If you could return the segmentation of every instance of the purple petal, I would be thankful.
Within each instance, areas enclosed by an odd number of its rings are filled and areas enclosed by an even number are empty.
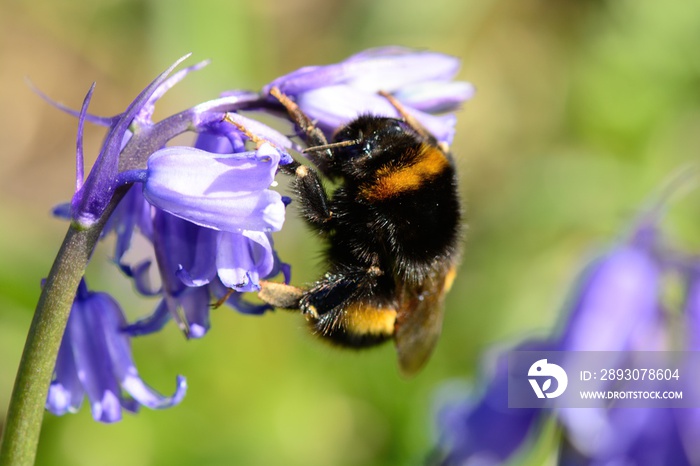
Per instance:
[[[133,279],[136,290],[141,294],[145,296],[156,296],[162,292],[162,286],[155,286],[151,281],[150,273],[152,264],[150,260],[148,260],[138,264],[134,267],[120,266],[123,271],[124,271]]]
[[[176,381],[176,388],[172,396],[164,396],[159,393],[144,383],[138,375],[128,374],[122,381],[122,385],[127,392],[141,405],[145,406],[152,409],[165,409],[179,404],[183,399],[186,394],[187,386],[186,379],[181,376],[177,376]]]
[[[694,271],[690,279],[686,296],[685,309],[685,313],[687,325],[687,340],[686,349],[689,351],[700,351],[700,273]]]
[[[200,278],[198,278],[189,273],[185,268],[181,267],[176,271],[176,275],[185,286],[190,287],[199,287],[204,286],[210,283],[213,277],[211,277],[207,274]]]
[[[243,152],[244,144],[239,132],[235,134],[239,137],[237,141],[232,141],[228,135],[218,131],[204,131],[199,133],[194,147],[203,151],[213,153],[223,154],[235,152]]]
[[[345,63],[345,73],[350,79],[344,82],[358,88],[375,92],[382,90],[392,92],[404,86],[425,81],[433,81],[438,80],[447,81],[453,78],[459,70],[460,60],[454,57],[443,54],[426,51],[413,51],[409,49],[389,48],[383,48],[366,51],[352,57]]]
[[[220,232],[199,226],[163,211],[158,210],[154,218],[154,247],[166,291],[172,295],[178,295],[185,286],[200,286],[206,284],[216,276],[215,262],[216,248]]]
[[[104,235],[114,231],[116,235],[116,241],[114,259],[118,264],[122,265],[122,259],[125,253],[129,250],[135,231],[139,230],[146,238],[151,239],[152,231],[152,219],[151,206],[143,197],[142,190],[132,188],[123,198],[111,216],[106,225],[104,231]]]
[[[561,462],[560,464],[603,465],[669,465],[680,466],[696,464],[688,459],[687,453],[693,452],[694,447],[684,448],[683,437],[687,432],[681,431],[676,416],[692,410],[646,409],[617,409],[613,407],[606,410],[599,410],[604,417],[602,423],[589,419],[592,423],[587,426],[589,435],[588,439],[577,437],[577,432],[566,432],[577,451],[573,455],[579,462]],[[588,409],[570,409],[571,414],[578,410],[580,418],[584,418]],[[571,451],[565,451],[560,461],[568,461]]]
[[[217,120],[221,121],[224,113],[231,112],[254,105],[256,102],[261,100],[260,94],[246,91],[232,91],[226,93],[220,98],[204,102],[195,106],[190,110],[195,127],[199,128],[203,126],[207,126]]]
[[[318,88],[340,84],[346,84],[370,92],[376,92],[380,90],[391,92],[407,85],[423,81],[450,80],[459,69],[460,64],[458,59],[443,54],[419,51],[395,47],[386,47],[366,51],[353,56],[341,63],[326,66],[306,67],[279,78],[264,88],[266,94],[272,86],[277,86],[285,94],[294,96]]]
[[[78,411],[82,403],[85,393],[77,373],[77,369],[75,365],[74,356],[70,342],[70,328],[66,328],[66,330],[60,346],[55,369],[55,377],[50,386],[47,399],[46,408],[55,415],[62,415],[68,412],[74,413]]]
[[[272,251],[273,257],[273,264],[272,268],[267,275],[262,275],[261,278],[270,278],[282,273],[285,284],[289,284],[291,279],[291,265],[281,261],[278,255],[274,249],[273,241],[272,240],[271,235],[268,235]]]
[[[628,449],[643,429],[651,414],[651,410],[591,408],[584,409],[570,408],[557,410],[558,419],[566,429],[569,440],[576,448],[580,452],[589,457],[605,458],[609,459],[619,455]]]
[[[121,401],[122,407],[125,410],[132,413],[138,413],[140,406],[137,400],[134,399],[129,397],[123,397]]]
[[[124,389],[129,394],[142,405],[155,409],[170,407],[180,402],[186,393],[186,383],[184,378],[178,376],[176,392],[170,397],[162,396],[143,383],[133,362],[129,339],[127,335],[117,330],[124,327],[124,319],[118,307],[112,309],[105,301],[104,312],[99,314],[99,322],[104,329],[116,329],[114,330],[104,330],[106,347],[113,364],[113,375]]]
[[[205,227],[227,231],[239,231],[245,229],[271,231],[279,230],[284,220],[284,207],[279,193],[266,189],[273,181],[279,159],[279,153],[266,143],[257,151],[238,154],[213,154],[187,147],[166,148],[153,154],[148,161],[149,173],[144,188],[144,195],[150,203],[176,216]]]
[[[164,396],[145,384],[137,374],[127,374],[122,381],[122,386],[139,404],[152,409],[165,409],[179,404],[183,399],[186,394],[187,386],[186,379],[181,376],[177,376],[176,381],[176,388],[172,396]]]
[[[259,279],[270,273],[274,264],[274,256],[271,243],[267,234],[255,231],[245,231],[239,234],[235,233],[222,234],[217,259],[217,265],[218,275],[223,284],[229,288],[234,288],[238,291],[259,291]]]
[[[656,322],[658,316],[659,268],[654,259],[646,250],[632,245],[624,245],[619,247],[600,259],[591,266],[575,298],[574,305],[561,338],[563,349],[571,351],[621,351],[628,349],[632,339],[638,329],[647,328],[650,322]]]
[[[76,145],[76,192],[81,188],[84,180],[84,167],[83,144],[83,130],[88,107],[95,88],[95,83],[93,83],[90,88],[83,102],[81,110],[78,119],[78,127]]]
[[[206,334],[210,327],[210,322],[209,318],[211,309],[210,304],[210,296],[208,287],[202,286],[203,287],[189,288],[185,289],[179,299],[189,326],[189,338],[201,338]]]
[[[163,298],[159,303],[154,312],[149,316],[124,327],[121,330],[131,336],[139,336],[146,335],[160,331],[170,320],[172,316],[165,300]]]
[[[84,391],[80,385],[78,391],[70,388],[66,385],[56,380],[51,382],[47,397],[46,409],[53,414],[59,416],[69,413],[77,413],[81,407],[84,396]]]
[[[201,69],[209,64],[209,59],[178,71],[161,83],[155,90],[136,116],[135,119],[145,122],[150,122],[154,111],[155,103],[169,90],[183,79],[191,72]],[[180,62],[189,56],[189,53],[188,55],[180,59]]]
[[[235,125],[223,120],[223,115],[205,127],[198,137],[194,147],[209,152],[220,154],[241,153],[246,152],[245,144],[250,138],[250,134],[255,138],[259,138],[257,142],[266,141],[276,148],[280,155],[280,164],[286,164],[291,163],[292,159],[287,150],[288,148],[299,149],[292,141],[280,133],[257,121],[229,112],[228,119],[243,127],[248,134],[244,133],[242,129]]]
[[[67,114],[71,115],[75,117],[80,117],[81,113],[59,102],[53,100],[36,87],[31,81],[27,80],[27,83],[32,90],[36,94],[45,101],[52,106]],[[86,121],[100,126],[109,127],[119,118],[119,116],[113,117],[100,117],[86,113],[84,117]]]
[[[378,94],[370,93],[347,86],[330,86],[307,92],[299,96],[298,103],[302,110],[323,129],[331,133],[363,114],[368,114],[396,118],[401,118],[396,109],[390,104],[388,100]],[[413,116],[438,140],[451,143],[454,135],[454,127],[456,120],[455,115],[434,116],[416,110],[408,109]]]
[[[76,223],[86,228],[91,226],[98,221],[112,197],[118,172],[119,156],[125,136],[134,118],[147,102],[178,64],[190,55],[186,55],[177,61],[148,85],[129,106],[125,112],[117,119],[113,121],[97,159],[81,189],[75,193],[71,203],[72,209],[72,217]]]
[[[54,207],[51,212],[54,217],[65,220],[70,220],[71,216],[71,211],[70,213],[71,208],[70,203],[63,203]]]
[[[491,465],[502,464],[524,445],[529,438],[533,438],[539,419],[546,411],[539,409],[517,409],[508,407],[508,356],[504,354],[499,356],[493,368],[490,369],[482,395],[467,402],[444,407],[439,414],[438,421],[442,436],[442,444],[448,453],[445,464],[477,464]],[[552,346],[546,342],[529,342],[522,345],[518,350],[543,350]]]
[[[76,365],[78,376],[87,393],[90,403],[93,416],[96,420],[104,422],[114,422],[121,419],[121,409],[119,401],[121,390],[112,372],[112,362],[104,335],[110,332],[117,332],[116,328],[104,328],[102,324],[102,314],[118,311],[118,306],[105,295],[97,294],[92,294],[84,301],[77,300],[74,304],[69,320],[71,343]]]
[[[450,111],[456,109],[464,102],[471,99],[475,93],[475,88],[471,83],[463,82],[455,82],[433,81],[407,86],[394,93],[394,97],[401,101],[404,105],[424,112],[435,113]]]

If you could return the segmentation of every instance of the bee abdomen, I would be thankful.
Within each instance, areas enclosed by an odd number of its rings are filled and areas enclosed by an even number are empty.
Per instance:
[[[323,315],[320,319],[311,323],[319,335],[333,343],[345,346],[360,348],[379,344],[393,337],[397,313],[393,307],[381,307],[362,302],[354,303],[343,309]]]

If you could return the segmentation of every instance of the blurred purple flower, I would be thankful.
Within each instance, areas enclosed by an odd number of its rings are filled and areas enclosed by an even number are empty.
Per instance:
[[[534,435],[527,416],[535,418],[550,417],[562,428],[562,442],[559,464],[568,466],[583,465],[609,466],[633,464],[643,466],[699,464],[700,450],[695,440],[700,433],[700,409],[622,409],[601,402],[600,407],[583,409],[559,408],[554,411],[493,409],[492,400],[501,399],[502,406],[507,406],[507,377],[505,365],[486,381],[486,389],[483,395],[466,403],[446,408],[438,420],[442,433],[442,447],[447,453],[445,464],[503,464],[524,448],[524,440]],[[700,344],[700,274],[695,259],[668,250],[663,242],[655,222],[645,222],[633,232],[630,239],[617,245],[587,267],[572,295],[569,313],[565,317],[561,330],[549,338],[549,350],[566,351],[570,358],[582,351],[663,351],[669,349],[668,340],[673,337],[661,300],[664,274],[670,271],[688,276],[684,323],[688,330],[686,350],[696,350]],[[691,380],[684,388],[700,396],[700,384]],[[612,367],[621,367],[622,362],[609,361]],[[611,387],[601,385],[598,389],[607,390]]]
[[[442,54],[396,47],[385,47],[370,50],[357,54],[340,63],[324,66],[305,67],[274,80],[262,90],[267,94],[274,87],[295,100],[300,107],[329,137],[340,127],[362,114],[368,114],[391,117],[400,117],[388,100],[378,94],[379,90],[389,92],[441,142],[451,143],[454,135],[455,116],[450,113],[438,117],[430,113],[451,112],[474,95],[474,88],[470,83],[452,81],[461,64],[457,58]]]
[[[439,410],[437,423],[440,434],[440,452],[444,455],[439,462],[445,465],[468,465],[491,466],[502,464],[537,436],[543,418],[546,413],[538,409],[517,409],[508,407],[508,359],[506,354],[498,354],[494,366],[488,368],[483,375],[484,383],[479,396],[473,396],[466,400],[446,405]],[[529,342],[521,346],[518,350],[546,350],[548,345],[537,342]]]
[[[635,338],[652,322],[656,324],[661,312],[659,301],[661,266],[655,256],[647,235],[637,234],[635,238],[614,248],[591,264],[583,274],[583,279],[574,294],[571,313],[566,318],[565,325],[559,338],[559,348],[563,351],[621,351],[635,349]]]
[[[68,412],[77,412],[87,394],[94,419],[103,422],[114,422],[120,420],[122,408],[135,413],[140,405],[155,409],[167,408],[178,404],[186,393],[186,380],[178,375],[176,391],[170,398],[159,394],[144,383],[139,375],[132,358],[129,338],[121,330],[126,323],[123,314],[116,301],[106,293],[88,291],[85,281],[81,281],[69,318],[58,356],[53,380],[50,386],[46,406],[48,410],[57,415],[62,415]]]

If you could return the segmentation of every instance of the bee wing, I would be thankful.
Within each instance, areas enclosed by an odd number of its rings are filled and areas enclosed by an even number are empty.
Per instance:
[[[401,298],[395,328],[395,342],[397,349],[400,369],[404,375],[412,375],[418,372],[428,360],[436,344],[442,329],[444,296],[451,286],[455,273],[455,268],[453,267],[446,272],[427,279],[420,286],[413,288],[404,288],[401,292]]]

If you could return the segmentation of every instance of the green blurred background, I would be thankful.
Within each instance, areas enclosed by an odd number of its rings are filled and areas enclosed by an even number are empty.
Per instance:
[[[342,352],[309,337],[299,316],[282,312],[251,318],[221,308],[213,313],[213,331],[202,341],[185,341],[173,324],[161,333],[133,341],[135,354],[143,378],[164,393],[172,392],[176,373],[188,376],[189,392],[181,406],[161,412],[145,410],[113,426],[94,423],[86,406],[78,415],[46,416],[37,463],[43,465],[388,465],[421,464],[435,439],[433,416],[438,388],[475,382],[483,352],[527,335],[544,334],[554,328],[573,280],[584,262],[623,231],[647,198],[674,170],[695,160],[700,140],[700,3],[689,1],[517,0],[391,0],[387,1],[297,0],[286,1],[2,0],[0,7],[0,216],[0,418],[4,414],[42,277],[46,276],[67,225],[48,216],[50,208],[72,196],[76,121],[47,105],[29,89],[25,77],[55,99],[77,109],[91,82],[98,81],[91,111],[105,116],[120,112],[155,75],[187,51],[195,53],[188,63],[211,57],[212,65],[188,77],[162,100],[155,115],[167,115],[234,88],[256,89],[273,78],[304,65],[332,63],[367,47],[395,44],[447,52],[464,60],[459,78],[473,82],[479,93],[461,111],[453,149],[458,158],[468,225],[463,265],[447,304],[444,334],[428,367],[411,381],[399,377],[392,345],[363,353]],[[294,283],[309,282],[319,275],[317,239],[293,217],[276,240],[282,258],[293,265]],[[156,303],[134,297],[130,284],[106,263],[111,250],[102,246],[89,273],[90,286],[115,293],[132,319],[150,312]],[[670,234],[689,246],[698,246],[697,195],[676,206],[669,222]],[[90,126],[85,141],[88,158],[95,158],[104,131]],[[543,464],[552,458],[545,445],[524,461]]]

